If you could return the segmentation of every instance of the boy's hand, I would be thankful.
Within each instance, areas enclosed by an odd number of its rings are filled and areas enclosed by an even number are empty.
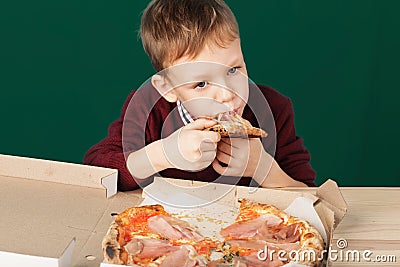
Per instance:
[[[190,171],[198,171],[207,167],[212,163],[216,156],[217,144],[220,139],[220,135],[218,133],[210,131],[201,131],[204,129],[212,126],[216,124],[216,122],[212,120],[202,119],[197,119],[197,120],[179,129],[162,141],[164,153],[171,166],[169,167]]]
[[[213,162],[213,167],[218,174],[229,176],[238,176],[253,177],[257,182],[261,183],[266,177],[272,162],[270,157],[264,149],[260,139],[256,138],[245,139],[239,138],[222,138],[218,145],[216,158]],[[223,163],[227,165],[226,168],[220,164]]]

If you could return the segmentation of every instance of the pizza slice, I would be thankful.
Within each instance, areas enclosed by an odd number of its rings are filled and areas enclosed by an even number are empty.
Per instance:
[[[295,262],[310,266],[319,266],[324,246],[324,242],[321,235],[314,227],[304,220],[291,216],[271,205],[257,203],[243,199],[241,203],[239,214],[233,224],[221,230],[220,233],[225,239],[224,244],[221,249],[225,255],[219,262],[223,264],[235,264],[242,266],[281,266],[290,262]]]
[[[187,222],[174,217],[167,213],[161,205],[147,205],[149,206],[133,207],[128,209],[119,214],[111,225],[102,243],[105,259],[110,263],[137,266],[186,266],[190,267],[199,266],[206,266],[211,253],[211,249],[217,247],[217,243],[209,238],[204,237],[200,234],[192,227]]]
[[[218,122],[217,124],[209,128],[206,128],[207,131],[212,131],[220,133],[221,137],[242,138],[255,138],[266,137],[267,133],[263,130],[252,126],[249,121],[248,121],[243,118],[238,114],[232,111],[227,112],[219,113],[210,118]]]

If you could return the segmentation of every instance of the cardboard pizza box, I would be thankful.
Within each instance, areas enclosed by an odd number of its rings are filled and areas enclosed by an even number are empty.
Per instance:
[[[347,210],[347,205],[336,183],[331,180],[326,181],[323,185],[316,189],[315,194],[282,190],[258,188],[252,188],[240,186],[192,181],[171,179],[156,177],[154,182],[143,190],[143,200],[141,205],[145,205],[158,203],[163,205],[167,211],[177,216],[181,216],[192,225],[196,226],[199,232],[204,235],[220,238],[219,231],[222,227],[225,227],[232,223],[236,217],[239,205],[239,199],[244,198],[263,203],[272,204],[292,215],[299,217],[308,221],[320,231],[325,241],[326,256],[331,246],[331,242],[334,230],[343,218]],[[115,264],[102,263],[102,267],[120,266]],[[330,263],[325,260],[323,264],[329,266]],[[302,265],[289,264],[286,266],[300,266]]]
[[[329,242],[335,228],[346,213],[347,207],[335,183],[331,180],[318,188],[315,196],[305,192],[293,192],[260,188],[253,190],[245,187],[189,181],[174,179],[158,178],[144,190],[143,194],[139,191],[117,193],[117,170],[76,164],[29,158],[4,155],[0,155],[0,192],[1,196],[0,207],[1,214],[0,227],[0,266],[15,267],[71,267],[119,266],[104,263],[101,242],[109,227],[115,214],[135,205],[144,204],[154,201],[162,201],[164,196],[168,202],[184,200],[186,206],[183,210],[192,211],[199,215],[196,220],[200,217],[208,219],[201,222],[206,229],[210,226],[209,231],[216,235],[219,230],[214,227],[220,223],[226,223],[234,219],[238,205],[237,199],[244,197],[258,201],[270,203],[284,209],[295,197],[302,196],[311,199],[326,231]],[[155,200],[152,190],[158,192],[161,199]],[[171,184],[179,185],[179,188],[171,187]],[[200,199],[202,205],[197,206]],[[210,206],[216,208],[210,211]],[[207,205],[214,202],[214,206]]]
[[[101,259],[93,261],[96,257],[92,254],[101,254],[101,246],[96,243],[105,234],[97,229],[102,229],[108,225],[110,215],[106,212],[116,204],[112,197],[117,191],[117,170],[67,163],[4,155],[0,155],[0,192],[1,196],[0,207],[1,214],[0,225],[0,266],[15,267],[39,267],[99,266]]]

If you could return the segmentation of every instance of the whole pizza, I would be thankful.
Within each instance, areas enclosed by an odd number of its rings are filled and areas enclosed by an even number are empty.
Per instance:
[[[153,267],[164,266],[174,267],[219,266],[251,267],[266,266],[282,266],[290,262],[294,262],[309,266],[319,266],[324,245],[321,235],[314,227],[304,220],[289,215],[273,206],[242,199],[238,215],[234,223],[220,230],[223,240],[203,236],[192,226],[187,222],[171,215],[160,205],[152,205],[130,208],[119,214],[111,225],[102,243],[105,260],[110,263],[133,266]]]

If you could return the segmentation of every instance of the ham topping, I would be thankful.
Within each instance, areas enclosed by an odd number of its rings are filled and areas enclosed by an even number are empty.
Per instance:
[[[180,246],[180,249],[173,252],[167,255],[165,259],[161,263],[160,267],[170,267],[174,266],[185,267],[189,267],[206,266],[207,262],[207,260],[202,256],[197,255],[192,247],[188,246]]]
[[[179,246],[174,246],[164,240],[155,239],[149,238],[133,238],[129,243],[124,246],[125,250],[130,254],[136,256],[140,258],[150,258],[154,259],[174,251],[179,250]]]
[[[250,238],[254,239],[267,241],[275,243],[294,243],[300,240],[299,223],[295,223],[290,225],[284,225],[281,219],[277,220],[277,216],[266,214],[251,220],[237,222],[221,230],[220,234],[228,239],[245,239]]]
[[[237,222],[221,230],[220,233],[222,236],[239,239],[247,238],[255,236],[258,232],[261,227],[265,224],[267,227],[272,226],[279,225],[282,221],[282,219],[274,215],[270,214],[265,214],[251,220]]]
[[[282,224],[274,226],[271,227],[266,224],[263,225],[258,229],[257,238],[258,239],[264,240],[272,242],[283,243],[292,243],[296,242],[300,240],[300,236],[301,234],[299,230],[299,225],[300,224],[297,223],[286,226]]]
[[[175,240],[183,238],[194,241],[200,241],[204,239],[200,234],[190,227],[190,225],[186,222],[170,216],[158,215],[152,217],[148,219],[148,225],[151,232],[158,234],[165,238]]]
[[[169,267],[173,266],[186,267],[195,267],[206,266],[207,261],[204,256],[198,255],[195,250],[192,246],[185,245],[179,246],[174,246],[169,243],[165,240],[162,240],[150,238],[133,238],[128,244],[124,246],[125,250],[130,254],[138,258],[145,259],[147,258],[152,259],[156,259],[163,256],[166,256],[161,263],[160,267]]]

